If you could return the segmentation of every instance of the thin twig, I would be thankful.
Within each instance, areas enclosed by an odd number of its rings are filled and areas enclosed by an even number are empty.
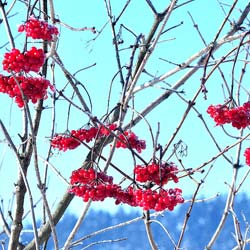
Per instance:
[[[82,213],[79,217],[74,227],[68,237],[66,241],[65,242],[63,249],[66,250],[68,250],[70,247],[71,242],[73,239],[75,235],[79,229],[82,223],[85,218],[88,211],[92,202],[92,200],[89,200],[88,203],[87,203],[85,208]]]
[[[3,3],[2,0],[0,0],[0,10],[2,15],[3,21],[5,25],[6,31],[9,38],[9,42],[10,42],[12,48],[15,48],[14,38],[13,37],[10,27],[7,16],[5,10],[5,8],[4,8],[7,3]]]
[[[231,184],[227,199],[224,210],[223,214],[219,223],[214,233],[206,247],[207,250],[211,250],[222,229],[224,226],[229,213],[230,208],[231,208],[234,201],[235,195],[235,184],[237,177],[239,168],[235,167],[234,169],[233,167],[233,172]]]
[[[153,237],[151,228],[150,224],[151,224],[149,211],[144,211],[144,222],[148,238],[150,245],[152,250],[157,250],[158,248],[155,242],[154,237]]]

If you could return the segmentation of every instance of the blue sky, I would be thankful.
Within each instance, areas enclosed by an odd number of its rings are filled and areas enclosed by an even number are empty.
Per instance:
[[[107,99],[110,83],[117,69],[111,35],[110,26],[107,25],[96,41],[87,42],[96,37],[90,31],[74,32],[59,24],[60,33],[58,51],[68,70],[73,73],[96,62],[96,66],[77,74],[78,79],[83,83],[92,98],[93,108],[93,114],[99,118],[106,113]],[[195,29],[187,12],[189,11],[198,24],[201,31],[207,43],[210,43],[224,18],[224,14],[216,1],[197,0],[176,11],[169,21],[168,27],[179,24],[182,20],[184,24],[166,34],[161,38],[166,41],[161,43],[145,68],[152,74],[156,76],[160,75],[175,67],[175,66],[158,59],[163,58],[176,63],[181,63],[204,46]],[[196,113],[191,111],[182,129],[175,139],[174,144],[181,140],[188,146],[188,155],[180,159],[186,168],[196,168],[205,161],[207,161],[218,152],[208,135]],[[95,26],[97,30],[101,29],[107,21],[104,3],[96,0],[85,3],[81,0],[75,1],[73,5],[65,1],[55,0],[56,17],[73,27]],[[150,122],[154,135],[157,130],[157,123],[161,122],[159,141],[163,146],[168,141],[180,120],[187,106],[175,94],[145,118]],[[208,97],[206,101],[201,95],[196,102],[196,107],[206,120],[223,149],[235,140],[225,136],[220,127],[215,127],[213,122],[206,113],[207,107],[212,103],[223,103],[224,99],[221,88],[222,81],[217,72],[208,82]],[[228,185],[224,182],[230,182],[232,169],[225,160],[219,159],[213,162],[214,166],[201,191],[199,197],[209,197],[228,190]],[[5,143],[0,145],[2,163],[0,167],[0,174],[6,178],[0,184],[0,195],[3,199],[6,208],[13,191],[17,168],[14,157]],[[144,0],[132,1],[121,22],[132,29],[137,34],[142,33],[146,35],[153,19],[152,13],[143,7]],[[51,162],[66,178],[70,176],[71,171],[79,167],[86,156],[87,150],[81,147],[74,151],[62,153],[54,152]],[[5,123],[14,141],[18,143],[19,139],[17,134],[21,132],[22,127],[21,122],[22,118],[20,110],[4,95],[0,93],[0,101],[3,107],[1,111],[1,118]],[[45,157],[49,144],[48,138],[51,126],[51,110],[47,109],[44,113],[41,130],[37,138],[41,157]],[[48,196],[51,202],[56,204],[67,186],[50,168],[49,189],[53,190]],[[150,88],[139,94],[136,100],[136,109],[140,111],[164,91],[158,87],[166,85],[157,83],[158,88]],[[66,131],[67,111],[68,104],[64,101],[57,101],[56,132],[60,133]],[[129,173],[132,172],[133,162],[130,153],[122,150],[118,150],[113,162]],[[148,145],[147,149],[142,155],[148,161],[152,155],[150,136],[146,123],[143,121],[133,129],[140,138],[145,138]],[[190,100],[199,86],[202,75],[202,70],[196,73],[180,90],[184,90],[186,99]],[[88,117],[74,109],[70,116],[69,129],[76,129],[87,123]],[[196,186],[190,178],[180,181],[184,197],[190,197]],[[20,13],[11,20],[11,27],[15,30],[17,24],[25,20],[25,8],[20,2],[17,8]],[[112,88],[111,104],[117,103],[121,91],[118,77]],[[56,87],[61,90],[67,82],[60,71],[56,68]],[[29,171],[29,179],[32,183],[35,200],[39,199],[32,166]],[[134,37],[124,30],[122,35],[126,45],[134,43]],[[83,204],[80,198],[76,198],[71,207],[72,211],[80,210]],[[128,62],[131,50],[125,50],[120,54],[124,64]],[[222,66],[225,72],[225,76],[229,81],[232,64],[226,64]],[[126,1],[114,1],[114,13],[118,13],[121,7]],[[112,209],[114,203],[106,202],[93,207]],[[183,72],[165,80],[170,84],[174,84]],[[15,45],[21,47],[25,36],[19,36]],[[214,56],[218,59],[227,50],[227,46]],[[151,79],[147,76],[143,76],[139,81],[139,85]],[[160,9],[167,3],[155,1],[156,6]],[[195,176],[198,182],[205,175],[198,172]],[[235,155],[235,149],[226,154],[232,159]],[[230,28],[228,24],[221,34],[225,35]],[[45,100],[45,105],[51,106],[51,99]],[[249,188],[249,180],[243,187],[244,191]],[[246,166],[240,170],[242,176],[246,171]],[[1,34],[5,34],[3,24],[0,28]],[[1,59],[6,48],[2,48],[0,52]],[[5,42],[7,38],[2,35],[1,44]],[[234,135],[238,135],[238,130],[230,130]],[[241,1],[243,7],[248,1]],[[237,76],[240,71],[240,65],[236,72]],[[42,170],[44,166],[41,160],[40,165]],[[172,154],[171,147],[167,155]],[[83,97],[88,98],[83,90]],[[3,141],[3,134],[0,138]],[[227,5],[224,10],[228,10]],[[111,170],[110,174],[114,174]]]

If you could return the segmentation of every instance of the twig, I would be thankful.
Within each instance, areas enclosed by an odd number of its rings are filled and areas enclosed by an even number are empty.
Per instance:
[[[21,160],[20,159],[17,149],[10,136],[1,119],[0,120],[0,126],[8,143],[13,151],[14,151],[15,155],[17,158],[17,159]]]
[[[119,238],[121,239],[106,240],[99,241],[91,243],[85,247],[81,248],[83,250],[98,244],[109,243],[119,242],[122,241],[127,240],[127,238]]]
[[[57,175],[58,176],[62,179],[64,183],[68,186],[69,184],[68,180],[58,171],[54,165],[49,162],[47,161],[49,160],[42,158],[44,157],[38,156],[45,164],[46,162],[46,165],[50,167]],[[46,181],[43,182],[46,183]]]
[[[68,250],[70,248],[70,244],[73,239],[75,235],[79,229],[82,223],[85,218],[88,211],[92,202],[92,200],[90,200],[86,205],[86,206],[82,213],[79,217],[75,225],[70,234],[65,242],[63,249],[66,250]]]
[[[143,212],[144,214],[144,222],[148,238],[150,245],[152,249],[153,250],[157,250],[158,248],[155,242],[153,237],[151,228],[150,224],[151,224],[149,211],[145,211]]]
[[[167,9],[166,13],[163,18],[161,27],[160,28],[151,46],[150,47],[150,51],[149,53],[149,48],[145,48],[145,52],[142,52],[142,58],[140,63],[136,65],[135,73],[130,84],[129,83],[129,88],[126,94],[126,97],[122,103],[124,110],[127,106],[130,99],[133,94],[136,83],[144,69],[145,66],[149,58],[156,46],[164,29],[164,28],[170,17],[175,5],[177,1],[176,0],[172,0],[168,8]],[[162,17],[161,19],[158,15],[156,18],[156,25],[155,29],[160,24]],[[146,47],[151,41],[151,40],[146,42]],[[149,37],[150,37],[154,34],[150,34]]]
[[[6,16],[4,5],[5,7],[6,3],[3,3],[2,0],[0,0],[0,9],[2,16],[4,22],[8,37],[9,37],[9,41],[11,45],[12,48],[15,48],[14,38],[13,37],[10,27],[7,17],[7,14]]]
[[[124,6],[120,13],[115,20],[114,25],[118,22],[121,17],[122,16],[129,5],[131,1],[132,0],[127,0],[127,1]]]
[[[75,241],[71,243],[71,247],[76,246],[79,244],[81,244],[81,242],[85,240],[95,236],[102,233],[112,230],[116,229],[117,228],[126,226],[136,222],[141,221],[144,217],[145,216],[141,216],[139,217],[138,217],[128,221],[120,223],[116,225],[105,228],[94,232]],[[156,216],[159,214],[155,214],[152,216]]]
[[[118,70],[120,78],[121,85],[124,86],[124,78],[122,70],[121,58],[120,57],[118,45],[119,45],[119,41],[117,41],[117,36],[115,28],[116,22],[114,21],[113,20],[112,10],[110,4],[108,4],[106,0],[105,1],[107,13],[111,27],[113,39],[113,43],[115,48],[116,60],[118,68]]]
[[[187,224],[189,220],[191,213],[192,210],[195,202],[196,197],[201,186],[202,182],[198,183],[197,187],[193,195],[191,203],[185,217],[182,228],[179,238],[178,242],[175,247],[175,250],[177,250],[181,249],[180,246],[181,248],[181,243],[182,241],[186,230]]]
[[[161,82],[180,71],[186,68],[188,68],[191,63],[199,58],[201,58],[198,62],[190,71],[185,74],[185,77],[181,78],[183,79],[182,81],[178,81],[172,88],[173,90],[177,90],[185,81],[197,71],[204,62],[204,57],[203,57],[209,50],[211,45],[208,45],[208,46],[204,48],[190,57],[183,63],[177,67],[165,73],[158,77],[155,77],[154,79],[134,88],[133,93],[134,94],[139,91],[150,86],[152,86],[157,83]],[[215,50],[219,49],[223,44],[228,43],[235,40],[240,39],[247,33],[245,32],[232,36],[225,37],[219,40],[216,44],[214,49],[213,50],[215,53]]]
[[[146,0],[147,3],[150,8],[154,14],[156,17],[158,13],[155,8],[151,1],[152,0]]]
[[[193,169],[194,173],[195,172],[202,169],[203,168],[207,165],[214,161],[216,159],[220,156],[224,154],[224,153],[228,151],[239,144],[240,143],[246,139],[250,136],[250,134],[248,134],[238,140],[234,143],[233,142],[230,146],[226,146],[222,151],[210,158],[210,160],[206,161],[199,166]],[[181,176],[180,178],[182,178]]]
[[[56,225],[62,216],[65,212],[65,211],[72,200],[74,196],[74,195],[68,192],[67,191],[59,203],[56,210],[55,211],[52,216],[54,225]],[[39,244],[40,244],[46,241],[50,237],[51,231],[51,227],[49,222],[42,227],[38,235],[38,240]],[[32,240],[25,248],[25,250],[34,250],[35,248],[35,240]]]
[[[160,226],[164,231],[170,240],[172,244],[176,247],[176,244],[173,238],[167,229],[161,222],[157,220],[152,220],[151,218],[150,222],[153,223],[159,224]]]
[[[2,221],[2,223],[3,229],[7,236],[10,237],[11,233],[9,226],[4,217],[3,212],[0,206],[0,221]]]
[[[227,217],[229,213],[230,208],[231,208],[234,201],[235,195],[235,184],[237,177],[239,168],[235,167],[237,168],[233,168],[232,182],[230,188],[225,206],[224,211],[218,226],[206,247],[207,250],[211,250],[213,245],[215,242],[225,224]]]

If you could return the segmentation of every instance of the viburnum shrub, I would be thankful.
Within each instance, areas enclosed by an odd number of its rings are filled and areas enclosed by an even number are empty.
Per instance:
[[[15,48],[13,49],[9,52],[5,53],[3,63],[2,61],[3,66],[3,69],[10,73],[13,72],[18,73],[22,71],[27,73],[31,71],[35,72],[39,72],[40,69],[44,63],[45,59],[45,55],[43,50],[41,49],[37,49],[36,47],[32,47],[31,49],[23,53],[19,52],[21,51]]]
[[[183,34],[198,32],[187,20],[191,20],[195,27],[204,21],[197,16],[198,12],[209,19],[209,15],[204,15],[194,3],[194,9],[187,6],[190,1],[104,1],[105,5],[97,7],[94,1],[1,1],[1,51],[0,92],[4,94],[0,124],[2,135],[0,139],[4,154],[1,166],[3,201],[0,217],[4,225],[1,231],[1,245],[9,249],[52,249],[95,248],[101,248],[104,243],[118,244],[117,250],[131,243],[131,249],[182,249],[192,245],[192,249],[212,249],[219,244],[224,232],[230,228],[222,227],[229,221],[235,231],[233,241],[228,238],[222,248],[235,249],[247,244],[250,238],[238,224],[237,197],[245,189],[250,171],[250,94],[247,81],[249,77],[249,31],[249,1],[201,1],[204,8],[206,3],[213,5],[217,2],[221,16],[215,16],[207,29],[209,35],[202,32],[207,41],[196,48],[193,38]],[[144,241],[136,247],[136,242],[124,242],[122,236],[102,236],[111,240],[86,239],[92,236],[116,228],[105,220],[122,214],[109,214],[118,207],[140,210],[140,214],[132,212],[136,219],[125,218],[118,226],[123,227],[134,222],[144,223]],[[209,210],[211,197],[223,212],[216,220],[216,224],[207,237],[192,240],[188,235],[192,229],[206,227],[190,215],[197,212],[196,208],[201,203]],[[80,202],[80,209],[73,211],[78,218],[72,227],[67,228],[67,211],[74,207],[73,202]],[[100,212],[95,219],[99,224],[91,223],[92,205],[101,209],[109,208],[104,219]],[[142,24],[137,17],[139,8],[144,15]],[[142,227],[132,233],[139,239]],[[8,202],[12,191],[15,196],[12,203]],[[213,195],[219,189],[223,192],[221,196]],[[26,235],[27,229],[32,226],[32,234]],[[59,234],[63,224],[65,237]],[[184,7],[182,14],[178,15],[180,7]],[[176,44],[172,36],[179,38]],[[204,212],[202,219],[209,216]],[[17,164],[11,164],[15,157]],[[11,177],[14,167],[16,174]],[[87,232],[90,225],[92,233]],[[187,51],[180,53],[180,48]],[[41,226],[38,217],[43,221]],[[224,200],[225,192],[228,198]],[[26,210],[30,211],[26,217]]]
[[[216,125],[222,125],[227,123],[231,123],[234,128],[240,129],[245,128],[250,125],[250,102],[245,102],[242,106],[231,108],[229,108],[225,105],[220,105],[222,104],[216,105],[210,105],[207,110],[207,113],[213,118],[216,123]]]
[[[18,27],[18,32],[25,32],[27,37],[30,37],[34,39],[41,39],[49,41],[53,40],[53,37],[59,34],[57,27],[53,26],[42,20],[40,20],[33,16],[31,16],[26,22]]]
[[[176,205],[183,202],[182,190],[178,188],[165,189],[165,185],[172,181],[177,183],[178,179],[177,175],[178,169],[173,162],[154,162],[147,164],[134,166],[134,180],[128,187],[124,188],[117,184],[113,184],[113,177],[108,175],[104,172],[93,169],[95,168],[74,170],[70,178],[71,189],[68,191],[80,197],[85,201],[91,200],[96,201],[102,201],[108,197],[113,198],[116,204],[125,203],[133,206],[137,206],[141,207],[145,210],[153,209],[157,211],[161,211],[165,209],[173,210]],[[14,48],[9,52],[5,53],[2,63],[3,69],[12,75],[8,76],[0,75],[0,92],[7,94],[14,99],[19,107],[24,107],[24,102],[23,97],[28,102],[36,103],[39,99],[45,99],[47,96],[47,91],[48,87],[53,88],[48,80],[40,77],[28,77],[24,74],[31,72],[39,72],[44,63],[46,56],[42,48],[30,47],[32,48],[22,53],[19,49]],[[86,129],[82,128],[77,130],[73,130],[69,133],[56,135],[51,139],[51,146],[63,151],[76,149],[83,142],[88,143],[95,139],[110,136],[117,128],[116,123],[106,125],[102,125]],[[229,124],[238,129],[243,129],[250,125],[250,102],[246,102],[242,106],[229,108],[227,104],[223,105],[210,105],[206,112],[213,118],[217,125]],[[51,25],[47,22],[31,16],[26,22],[18,27],[18,32],[25,32],[26,36],[35,39],[40,39],[50,41],[59,34],[57,27]],[[115,145],[115,148],[134,149],[140,154],[146,147],[146,142],[138,138],[134,132],[129,130],[117,133]],[[247,148],[244,153],[246,164],[250,166],[250,148]]]

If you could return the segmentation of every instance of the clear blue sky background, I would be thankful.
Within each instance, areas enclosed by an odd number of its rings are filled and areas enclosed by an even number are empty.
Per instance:
[[[58,51],[68,70],[73,73],[96,62],[96,66],[77,74],[78,79],[85,85],[92,99],[93,107],[93,114],[100,118],[106,111],[107,99],[110,83],[117,69],[109,23],[97,40],[89,42],[95,35],[88,31],[82,32],[74,32],[59,25],[60,35],[58,46]],[[224,18],[224,13],[218,6],[218,2],[214,0],[210,1],[197,0],[192,3],[178,10],[171,18],[167,28],[178,24],[183,20],[183,25],[165,34],[162,38],[170,41],[161,43],[146,68],[150,73],[157,76],[175,67],[158,59],[160,57],[177,63],[181,63],[204,46],[193,26],[187,11],[191,13],[197,23],[207,43],[210,43]],[[195,168],[218,152],[204,128],[196,113],[192,111],[174,142],[181,140],[188,145],[188,156],[181,159],[186,168]],[[107,21],[104,3],[98,0],[88,1],[76,0],[73,5],[67,1],[55,0],[56,15],[61,21],[74,27],[95,26],[99,31]],[[187,105],[175,96],[173,94],[169,99],[158,107],[153,113],[146,117],[152,125],[153,133],[156,134],[157,122],[161,121],[161,130],[159,142],[163,145],[168,141],[180,120]],[[210,103],[222,103],[224,99],[221,89],[221,80],[216,73],[208,82],[208,100],[204,100],[202,96],[198,98],[196,107],[202,114],[223,148],[230,144],[233,140],[224,136],[220,127],[214,127],[214,123],[205,112]],[[1,177],[0,190],[0,195],[3,199],[6,210],[14,189],[14,183],[16,179],[17,168],[14,158],[6,143],[1,143],[0,148],[1,158],[0,173]],[[210,177],[206,181],[198,197],[210,197],[219,192],[225,193],[229,188],[224,182],[230,182],[232,169],[223,159],[215,160]],[[130,28],[137,34],[141,33],[147,34],[153,19],[152,13],[146,8],[141,8],[143,0],[133,1],[121,20],[123,24]],[[78,168],[88,152],[82,146],[74,151],[63,153],[55,152],[51,162],[67,179],[73,170]],[[0,116],[5,123],[13,139],[18,143],[19,139],[17,133],[21,133],[22,123],[21,113],[14,103],[12,104],[7,96],[0,94],[0,100],[2,107]],[[63,181],[50,171],[48,196],[51,203],[58,202],[62,194],[68,188]],[[38,138],[40,152],[43,158],[49,145],[51,109],[44,112],[41,132]],[[67,110],[67,103],[63,101],[57,101],[58,109],[56,119],[56,133],[64,132],[66,128]],[[136,102],[138,112],[157,96],[161,94],[163,90],[152,87],[141,94]],[[118,150],[113,162],[131,174],[133,163],[129,152]],[[140,138],[147,138],[148,148],[142,155],[148,160],[152,157],[150,135],[145,122],[141,122],[134,130]],[[199,85],[202,71],[198,71],[183,87],[186,99],[191,99]],[[75,110],[70,116],[69,129],[76,129],[87,123],[87,116]],[[179,186],[183,188],[184,198],[189,198],[196,186],[189,178],[180,181]],[[10,19],[13,30],[18,23],[25,20],[26,10],[20,2],[17,7],[18,15]],[[120,92],[120,87],[118,77],[113,85],[111,103],[117,103]],[[59,90],[66,84],[66,80],[58,69],[56,76],[56,85]],[[35,189],[36,183],[32,167],[29,171],[29,177],[33,187],[35,202],[40,197]],[[107,201],[93,206],[97,208],[107,208],[110,212],[115,206],[112,202]],[[83,204],[80,198],[76,198],[71,206],[71,211],[81,210]],[[125,44],[134,44],[134,38],[124,30],[123,37]],[[114,13],[117,14],[126,1],[113,1]],[[3,25],[0,26],[1,46],[7,40]],[[123,62],[129,62],[130,50],[125,50],[122,54]],[[24,36],[22,35],[17,38],[16,46],[22,48]],[[230,80],[231,65],[224,67],[226,77]],[[165,1],[155,1],[155,5],[160,9],[166,6]],[[168,83],[173,84],[182,74],[167,79]],[[146,76],[140,79],[139,84],[151,79]],[[226,155],[233,158],[236,150],[232,150]],[[249,186],[248,180],[241,190],[248,190]],[[0,53],[1,60],[7,48],[2,48]],[[199,181],[205,174],[198,174],[194,176]],[[224,36],[230,27],[228,24],[222,33]],[[45,105],[51,106],[51,99],[45,100]],[[232,130],[234,135],[238,135],[238,130]],[[249,1],[241,1],[242,6]],[[215,54],[218,59],[223,54]],[[240,172],[244,174],[246,166]],[[43,169],[42,161],[39,166]],[[237,76],[240,72],[240,68],[238,68]],[[171,154],[172,147],[167,155]],[[2,133],[0,139],[4,140]],[[87,96],[83,90],[83,96]],[[229,9],[225,5],[225,10]],[[119,180],[119,176],[115,177]]]

